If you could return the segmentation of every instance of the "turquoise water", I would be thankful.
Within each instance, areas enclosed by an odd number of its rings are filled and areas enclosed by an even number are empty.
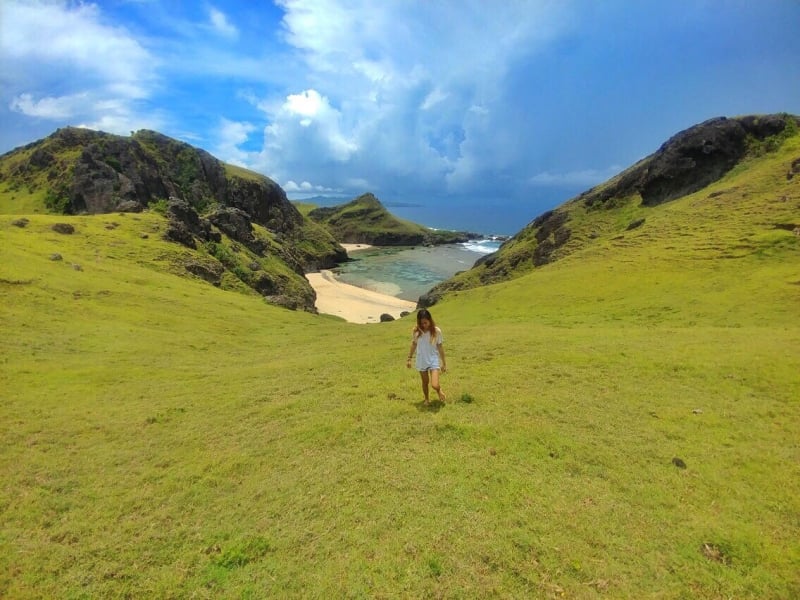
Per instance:
[[[341,265],[334,271],[342,282],[408,300],[415,301],[434,286],[461,271],[469,269],[481,257],[497,249],[499,242],[488,240],[466,244],[457,244],[433,247],[408,247],[376,248],[350,252],[351,261]]]

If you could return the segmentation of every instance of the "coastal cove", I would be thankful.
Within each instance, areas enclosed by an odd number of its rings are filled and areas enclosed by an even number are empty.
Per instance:
[[[499,248],[500,242],[488,240],[477,241],[460,244],[449,244],[440,246],[396,247],[371,247],[347,251],[351,260],[340,265],[333,271],[341,282],[402,299],[416,302],[420,296],[437,284],[451,277],[458,272],[471,268],[477,260]]]
[[[440,246],[396,247],[380,247],[361,244],[344,244],[350,260],[330,270],[307,274],[307,278],[317,294],[316,306],[320,313],[338,316],[350,322],[359,323],[379,322],[381,314],[388,314],[397,319],[403,312],[413,312],[419,297],[435,285],[461,271],[471,268],[478,259],[497,250],[502,241],[490,239],[483,239],[460,244],[449,244]]]

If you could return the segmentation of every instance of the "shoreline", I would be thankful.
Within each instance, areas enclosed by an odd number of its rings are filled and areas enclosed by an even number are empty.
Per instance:
[[[319,313],[328,314],[340,317],[351,323],[363,324],[380,322],[380,316],[385,313],[390,315],[396,319],[400,317],[402,312],[413,312],[416,308],[416,303],[340,282],[335,277],[331,270],[321,270],[317,273],[307,273],[305,276],[318,296],[315,305]]]
[[[379,323],[381,314],[389,314],[396,319],[400,317],[402,312],[413,312],[416,308],[416,303],[338,281],[331,270],[321,270],[316,273],[307,273],[305,276],[317,295],[315,305],[319,313],[332,315],[340,317],[351,323],[365,324],[370,323]],[[368,244],[340,244],[348,253],[373,248]]]
[[[388,285],[381,292],[340,281],[332,270],[323,269],[318,272],[308,273],[305,276],[317,296],[314,306],[319,313],[339,317],[351,323],[379,323],[382,314],[388,314],[397,320],[403,312],[413,313],[417,308],[417,301],[392,296],[394,285]],[[358,252],[381,247],[368,244],[350,244],[341,244],[350,257]],[[437,265],[423,261],[420,265],[421,269],[438,269]],[[479,254],[486,254],[467,248],[466,253]],[[411,286],[415,293],[407,293],[405,297],[413,297],[416,293],[416,287]],[[448,256],[462,262],[464,257],[458,256]],[[420,288],[419,294],[425,293],[428,288]],[[406,284],[412,283],[406,280]]]
[[[375,247],[369,244],[349,243],[340,244],[347,252],[348,254],[353,251],[366,250]]]

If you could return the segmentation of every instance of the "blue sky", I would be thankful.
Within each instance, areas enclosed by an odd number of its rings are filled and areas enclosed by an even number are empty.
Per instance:
[[[477,219],[511,207],[521,227],[537,214],[604,180],[652,152],[674,133],[711,117],[787,111],[800,115],[800,3],[796,0],[627,0],[502,0],[258,0],[234,2],[124,0],[96,2],[2,0],[0,4],[0,153],[41,138],[66,125],[84,126],[125,135],[142,128],[154,129],[205,149],[223,160],[251,168],[276,180],[292,198],[323,195],[347,199],[370,190],[388,204],[416,204],[428,224],[460,227],[459,217]]]

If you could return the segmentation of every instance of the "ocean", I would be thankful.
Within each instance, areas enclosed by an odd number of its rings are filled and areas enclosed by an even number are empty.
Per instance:
[[[501,243],[494,236],[512,236],[522,230],[536,217],[578,193],[578,189],[543,189],[523,199],[501,198],[486,199],[454,198],[427,198],[424,202],[414,198],[395,197],[383,201],[388,211],[398,217],[432,228],[473,232],[485,238],[468,243],[433,247],[375,248],[349,254],[353,260],[334,269],[338,279],[342,282],[415,302],[432,287],[459,272],[471,268],[478,259],[497,250]],[[304,200],[321,206],[333,206],[349,202],[348,198],[315,197]]]
[[[475,233],[486,236],[499,235],[511,236],[517,233],[544,210],[524,203],[517,204],[512,202],[489,204],[469,203],[465,202],[446,207],[439,205],[427,205],[387,202],[385,206],[393,214],[399,217],[431,228],[464,231]]]
[[[431,228],[466,231],[486,236],[500,235],[511,236],[516,234],[542,213],[559,205],[579,192],[578,188],[570,189],[557,189],[543,188],[524,198],[426,198],[426,199],[395,197],[380,198],[387,210],[393,215]],[[353,198],[312,196],[305,198],[299,194],[293,201],[307,202],[320,206],[337,206],[349,202]]]
[[[486,238],[459,244],[454,244],[432,247],[377,247],[350,252],[351,261],[342,264],[334,270],[338,280],[348,284],[404,299],[416,302],[418,298],[437,284],[451,277],[458,272],[470,269],[478,259],[497,250],[503,242],[495,239]]]

